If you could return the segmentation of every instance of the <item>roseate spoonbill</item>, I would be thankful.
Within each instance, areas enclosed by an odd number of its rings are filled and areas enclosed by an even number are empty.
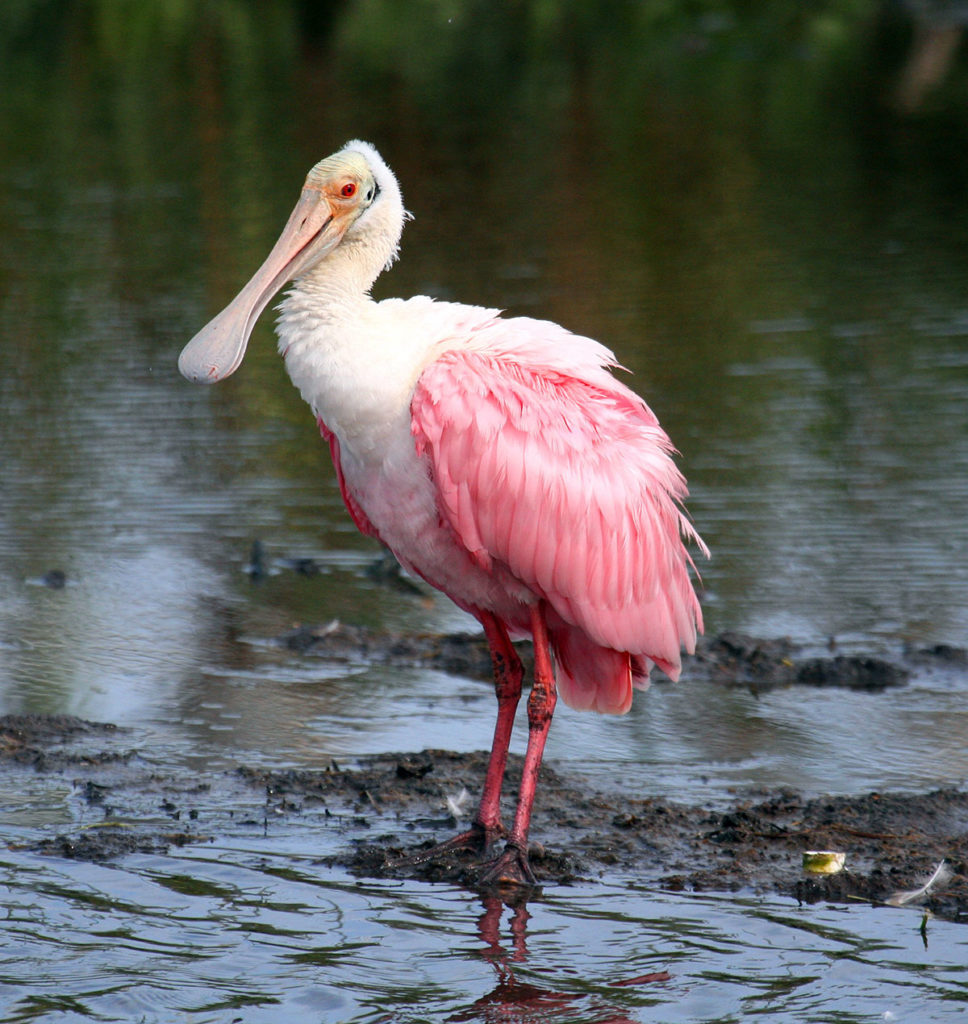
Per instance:
[[[311,169],[294,211],[262,266],[233,301],[192,339],[180,355],[179,369],[190,381],[216,382],[238,369],[256,318],[284,284],[294,282],[279,308],[278,343],[290,377],[310,406],[331,451],[343,499],[358,529],[381,540],[408,569],[442,591],[481,623],[492,654],[498,709],[492,749],[478,812],[469,830],[439,848],[467,846],[494,857],[481,880],[534,883],[526,845],[538,773],[558,686],[567,705],[615,714],[628,711],[634,687],[646,688],[653,663],[677,679],[682,647],[692,653],[702,616],[690,577],[689,540],[709,554],[680,508],[687,491],[670,440],[645,402],[611,375],[616,359],[605,347],[548,321],[502,317],[498,311],[418,297],[375,302],[368,293],[377,276],[395,260],[406,214],[396,179],[371,144],[355,140]],[[534,644],[534,678],[527,706],[529,733],[516,814],[509,834],[501,824],[499,803],[514,715],[521,694],[523,669],[510,639],[530,634]]]

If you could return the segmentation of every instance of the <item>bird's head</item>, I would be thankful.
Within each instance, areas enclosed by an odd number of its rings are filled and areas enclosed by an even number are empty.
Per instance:
[[[196,382],[213,383],[231,375],[241,363],[254,324],[273,296],[288,282],[304,276],[339,248],[356,253],[368,285],[395,258],[405,216],[397,180],[371,144],[353,140],[338,152],[316,164],[308,174],[299,199],[282,232],[264,263],[231,303],[209,323],[186,345],[179,358],[179,369],[184,376]]]

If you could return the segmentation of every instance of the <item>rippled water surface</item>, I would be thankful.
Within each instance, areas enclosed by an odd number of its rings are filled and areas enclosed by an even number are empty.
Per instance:
[[[30,1020],[60,1013],[63,1019],[123,1020],[162,1019],[271,1021],[288,1020],[363,1021],[491,1020],[596,1022],[777,1020],[910,1021],[960,1019],[964,1012],[966,935],[959,926],[933,922],[925,945],[914,915],[864,907],[803,909],[786,900],[641,891],[632,884],[585,884],[557,891],[516,910],[448,888],[362,882],[327,870],[325,877],[305,859],[305,839],[284,835],[243,847],[221,844],[169,857],[128,857],[122,870],[91,864],[56,864],[13,853],[0,862],[7,900],[4,934],[10,941],[0,966],[7,989],[25,993],[10,1003],[8,1020]]]
[[[285,378],[265,315],[240,373],[212,390],[188,385],[174,367],[181,345],[228,301],[268,251],[312,163],[354,135],[371,138],[398,173],[411,211],[400,264],[378,284],[378,295],[433,294],[555,320],[612,346],[680,448],[694,522],[714,553],[702,570],[707,627],[886,657],[968,638],[968,255],[968,135],[960,65],[910,110],[894,101],[913,35],[874,5],[831,5],[822,23],[669,13],[667,20],[554,13],[560,5],[442,5],[345,4],[332,20],[281,2],[254,13],[220,1],[186,11],[173,5],[17,5],[1,24],[0,186],[0,712],[72,714],[131,727],[145,756],[186,771],[214,772],[241,763],[308,767],[386,750],[487,747],[494,703],[482,683],[422,670],[322,663],[266,642],[298,623],[346,622],[403,631],[471,628],[443,597],[401,592],[366,575],[379,550],[352,528],[311,416]],[[99,867],[26,852],[35,839],[84,823],[69,777],[16,791],[0,769],[2,903],[0,1005],[6,1020],[379,1021],[469,1020],[644,1021],[931,1021],[963,1018],[968,1002],[964,929],[932,921],[923,944],[919,915],[862,906],[800,907],[778,898],[645,892],[623,878],[551,890],[516,916],[457,889],[359,882],[313,864],[323,840],[289,823],[246,845],[229,841]],[[908,686],[880,694],[791,688],[759,696],[697,684],[655,685],[622,720],[560,713],[549,740],[548,760],[599,785],[711,804],[751,784],[843,793],[963,784],[968,772],[965,673],[917,668]],[[258,585],[244,572],[256,539],[270,572]],[[316,575],[295,573],[292,559],[313,559]]]

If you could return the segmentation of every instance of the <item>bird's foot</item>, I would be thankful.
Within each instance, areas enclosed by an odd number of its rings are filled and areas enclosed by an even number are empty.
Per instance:
[[[537,887],[539,883],[530,866],[527,849],[509,840],[502,852],[485,870],[480,879],[480,885],[485,888],[513,886],[528,887]]]
[[[500,824],[490,828],[475,822],[469,829],[443,842],[437,844],[425,850],[420,850],[392,862],[392,867],[414,866],[430,862],[459,851],[469,851],[485,858],[496,841],[505,834],[504,829]]]

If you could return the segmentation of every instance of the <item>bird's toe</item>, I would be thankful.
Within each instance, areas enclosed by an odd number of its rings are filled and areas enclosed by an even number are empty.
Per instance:
[[[493,887],[516,886],[537,887],[539,883],[530,865],[527,850],[509,841],[501,854],[486,867],[480,879],[480,885],[485,888]]]
[[[496,841],[503,835],[503,828],[488,829],[475,822],[469,829],[449,839],[423,850],[419,850],[393,862],[392,867],[414,866],[431,862],[442,858],[450,854],[469,851],[483,858],[487,857]]]

